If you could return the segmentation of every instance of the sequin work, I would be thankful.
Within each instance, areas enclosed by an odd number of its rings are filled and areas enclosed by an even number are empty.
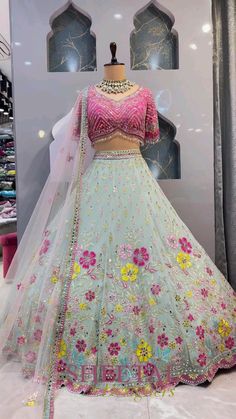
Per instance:
[[[119,100],[110,98],[108,96],[101,93],[93,85],[89,87],[88,97],[88,135],[92,144],[110,139],[114,134],[119,135],[131,141],[136,142],[142,145],[152,143],[156,143],[160,137],[158,114],[153,95],[150,89],[141,86],[137,91]]]
[[[74,236],[75,253],[70,268],[70,285],[65,302],[65,317],[54,370],[55,389],[65,385],[70,391],[91,395],[154,395],[179,383],[198,384],[207,380],[211,381],[219,368],[229,368],[236,364],[236,294],[229,284],[177,213],[152,175],[139,150],[98,151],[92,162],[83,175],[83,189],[81,198],[79,235]],[[40,300],[40,283],[50,257],[50,251],[57,229],[56,217],[49,226],[47,233],[47,243],[42,242],[42,251],[35,266],[34,279],[6,349],[8,353],[18,351],[22,361],[24,373],[31,374],[35,367],[44,318],[44,306],[38,317],[34,316],[34,309],[30,302]],[[63,279],[56,275],[60,266],[55,263],[54,272],[48,279],[49,296]],[[67,212],[72,218],[74,209],[71,205]],[[31,312],[30,318],[24,314]]]

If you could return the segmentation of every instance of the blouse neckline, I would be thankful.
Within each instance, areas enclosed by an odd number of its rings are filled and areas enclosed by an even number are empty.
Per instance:
[[[95,94],[108,100],[110,100],[116,103],[119,103],[124,101],[132,97],[137,95],[143,88],[143,86],[139,85],[139,86],[134,92],[129,95],[119,99],[118,100],[113,98],[109,97],[108,96],[103,94],[96,89],[95,85],[92,85],[91,88],[93,88]]]

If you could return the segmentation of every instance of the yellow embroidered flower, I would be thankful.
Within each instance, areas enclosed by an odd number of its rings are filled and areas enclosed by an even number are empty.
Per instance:
[[[35,404],[35,400],[30,400],[26,402],[25,405],[31,407],[33,407]]]
[[[80,265],[76,262],[74,262],[73,269],[72,280],[76,278],[77,278],[78,274],[79,274],[81,269]]]
[[[121,268],[122,280],[125,281],[135,281],[137,278],[137,274],[139,270],[138,267],[131,263],[127,263],[126,265]]]
[[[149,300],[149,305],[155,305],[156,303],[155,299],[152,297],[150,297]]]
[[[66,312],[66,316],[67,318],[71,318],[72,313],[70,313],[72,312],[67,310]]]
[[[120,341],[119,340],[121,346],[123,346],[127,345],[126,339],[125,338],[121,338]]]
[[[216,281],[213,277],[210,281],[210,284],[214,286],[215,284],[216,286]]]
[[[104,306],[101,310],[101,313],[104,317],[106,314],[106,310]]]
[[[59,360],[60,358],[66,355],[66,354],[67,347],[65,341],[62,339],[60,343],[60,348],[58,354],[57,358],[58,356]]]
[[[192,266],[190,255],[186,253],[180,252],[179,252],[176,257],[176,259],[181,269],[183,269],[183,270]]]
[[[50,279],[53,284],[54,282],[54,284],[58,282],[59,278],[55,275],[53,275]]]
[[[193,292],[190,290],[185,293],[186,297],[191,298],[193,296]]]
[[[176,295],[175,298],[176,301],[180,301],[181,299],[180,295]]]
[[[189,320],[185,320],[183,323],[184,328],[185,327],[189,327],[190,323]]]
[[[134,295],[130,295],[128,298],[130,302],[134,302],[133,303],[137,301],[137,297]]]
[[[115,310],[118,312],[122,312],[123,310],[123,306],[121,304],[117,304],[115,307]]]
[[[197,278],[194,282],[195,285],[198,286],[200,285],[201,281],[198,279]]]
[[[113,366],[117,364],[118,360],[118,357],[115,356],[111,358],[111,363]]]
[[[137,348],[136,353],[137,356],[140,362],[144,362],[148,361],[148,359],[152,357],[152,349],[150,345],[143,339],[141,339],[140,343]]]
[[[168,346],[170,349],[175,349],[176,347],[176,342],[173,341],[169,343]]]
[[[218,325],[218,332],[222,337],[226,337],[230,334],[231,330],[231,328],[229,324],[225,319],[221,319]]]
[[[218,348],[220,352],[224,352],[225,348],[225,347],[224,343],[222,343],[218,345]]]
[[[91,351],[88,349],[86,349],[84,353],[86,356],[89,356]]]
[[[87,303],[85,303],[81,302],[80,304],[79,302],[79,307],[81,310],[85,310],[87,307]]]
[[[107,340],[107,334],[105,332],[101,332],[100,335],[100,340],[104,342]]]

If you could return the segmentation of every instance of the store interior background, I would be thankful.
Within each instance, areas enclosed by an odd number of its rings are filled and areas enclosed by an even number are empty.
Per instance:
[[[10,168],[15,170],[15,144],[9,144],[10,141],[5,141],[5,136],[9,134],[9,140],[11,136],[14,142],[14,134],[13,117],[12,113],[7,115],[3,115],[2,99],[1,95],[0,106],[1,110],[0,117],[0,151],[1,155],[0,176],[0,235],[2,235],[15,232],[17,230],[16,201],[16,196],[13,197],[9,198],[5,195],[10,191],[14,191],[16,195],[16,174],[12,174],[15,172],[9,172]],[[10,30],[9,7],[9,0],[1,0],[0,5],[1,9],[0,16],[0,40],[1,44],[0,63],[1,93],[4,89],[4,98],[7,96],[11,101],[5,102],[13,108],[12,95],[12,74],[12,69],[10,51]],[[8,150],[11,157],[6,161],[5,156],[3,156],[2,150]],[[0,243],[0,254],[2,257],[2,247]],[[4,186],[7,182],[10,186]],[[5,147],[8,142],[9,147]]]
[[[103,65],[110,61],[109,42],[114,41],[118,44],[117,57],[119,61],[125,62],[127,77],[152,89],[161,118],[162,142],[150,157],[154,160],[161,152],[164,159],[166,141],[165,136],[169,130],[175,143],[179,161],[176,173],[167,174],[165,178],[159,178],[160,185],[183,220],[211,257],[214,259],[214,198],[213,173],[212,56],[212,31],[203,31],[202,26],[211,21],[211,9],[209,0],[202,0],[189,7],[189,0],[165,0],[165,7],[159,2],[147,2],[140,0],[112,2],[105,0],[98,2],[94,0],[67,2],[63,0],[19,2],[15,0],[10,1],[10,16],[12,23],[12,73],[14,97],[14,124],[16,144],[17,227],[18,239],[20,240],[50,170],[49,146],[53,140],[51,132],[56,122],[69,112],[74,103],[79,90],[87,85],[95,83],[103,77]],[[177,40],[172,67],[165,69],[154,69],[142,69],[132,70],[130,64],[130,35],[135,29],[134,18],[140,18],[140,13],[153,3],[162,12],[166,12],[173,24],[169,31],[177,34]],[[96,71],[76,71],[72,61],[66,71],[56,71],[49,67],[50,42],[59,18],[63,24],[66,22],[65,11],[72,6],[91,21],[91,34],[95,36]],[[153,170],[158,178],[158,165],[153,164]],[[169,53],[164,50],[159,55]]]
[[[129,3],[124,1],[114,2],[102,0],[98,2],[87,0],[85,9],[84,2],[76,0],[72,2],[91,17],[96,16],[91,29],[96,35],[96,49],[97,71],[81,72],[49,72],[47,65],[47,37],[51,30],[50,19],[61,13],[70,3],[60,0],[41,1],[35,0],[11,0],[11,17],[14,24],[12,31],[13,39],[10,41],[9,0],[0,0],[0,33],[12,47],[13,59],[13,69],[10,60],[0,60],[0,70],[13,82],[14,116],[14,126],[16,150],[17,210],[17,227],[19,239],[23,233],[44,183],[50,168],[49,147],[53,140],[51,133],[52,128],[59,119],[69,112],[80,89],[86,85],[94,83],[102,78],[104,63],[110,61],[109,42],[116,41],[118,45],[118,59],[126,63],[127,77],[151,88],[155,95],[156,102],[162,117],[175,126],[176,132],[175,139],[179,145],[180,157],[180,178],[159,179],[159,183],[181,217],[210,255],[214,259],[214,217],[212,99],[212,39],[211,32],[202,32],[202,26],[210,21],[210,0],[167,0],[163,2],[175,18],[174,26],[179,36],[179,69],[130,71],[129,36],[133,28],[133,16],[148,2],[133,0]],[[114,418],[127,417],[139,417],[145,419],[154,419],[158,417],[211,419],[214,411],[214,419],[232,419],[235,414],[235,372],[222,371],[218,373],[212,384],[194,387],[181,385],[175,390],[173,397],[167,394],[161,399],[148,397],[138,400],[127,398],[86,397],[69,393],[62,389],[55,403],[56,419],[76,417],[93,419],[96,411],[96,418],[108,418],[112,414]],[[7,373],[1,372],[0,379],[0,417],[7,417],[1,413],[10,410],[11,417],[15,419],[26,418],[23,408],[16,411],[11,410],[15,397],[14,388],[26,385],[19,373],[13,380],[7,381]],[[4,281],[1,277],[0,302],[4,301]],[[16,228],[16,222],[7,226],[5,232]],[[123,15],[123,19],[113,18],[114,14]],[[27,417],[33,416],[33,409],[27,412]]]

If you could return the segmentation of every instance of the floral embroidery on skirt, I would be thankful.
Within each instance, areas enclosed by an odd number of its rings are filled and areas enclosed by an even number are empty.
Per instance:
[[[219,368],[232,367],[236,362],[236,293],[181,219],[158,185],[141,155],[130,156],[127,152],[126,158],[95,158],[83,176],[80,230],[77,240],[77,248],[66,311],[66,320],[55,367],[57,371],[57,386],[65,385],[72,390],[89,394],[104,394],[108,392],[125,395],[133,391],[144,394],[183,382],[197,384],[207,380],[211,381]],[[64,279],[59,276],[60,259],[48,265],[50,250],[57,228],[56,217],[45,233],[27,295],[5,349],[7,353],[18,353],[25,376],[30,376],[34,370],[44,323],[46,309],[54,289]],[[43,275],[48,275],[48,301],[40,301],[40,282]],[[72,206],[68,211],[68,217],[73,211]],[[22,284],[17,284],[19,291]]]

